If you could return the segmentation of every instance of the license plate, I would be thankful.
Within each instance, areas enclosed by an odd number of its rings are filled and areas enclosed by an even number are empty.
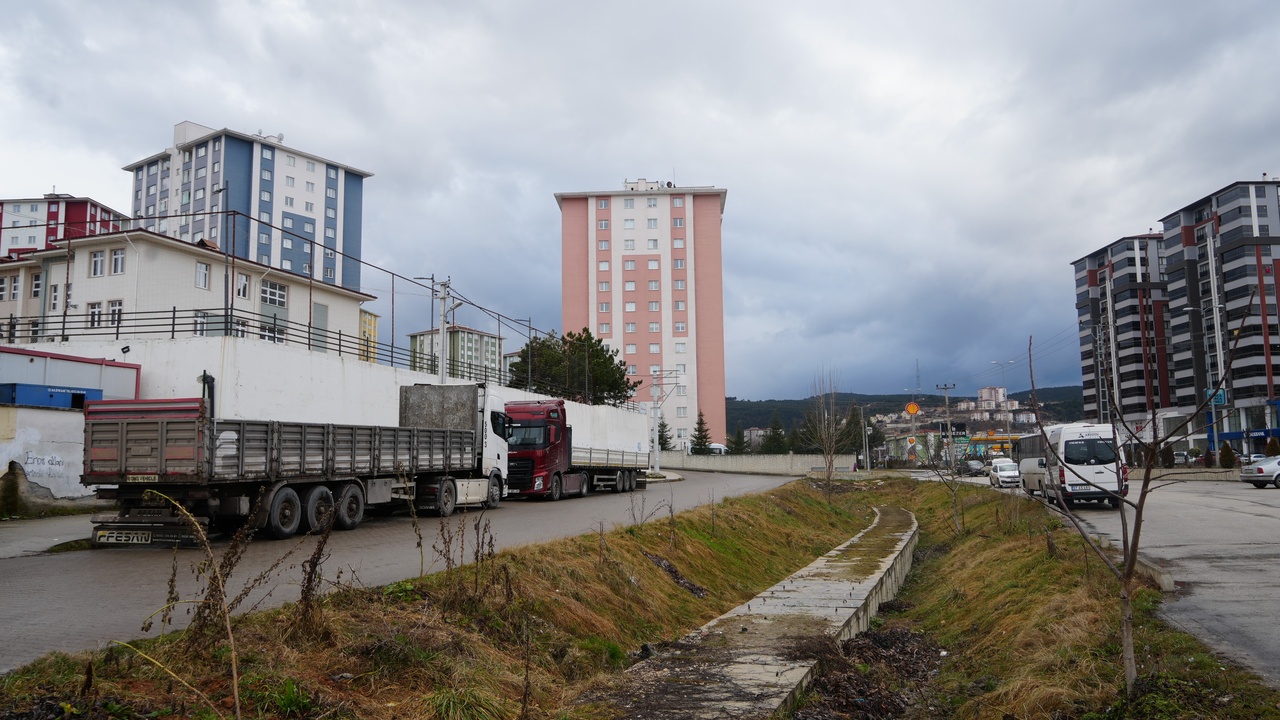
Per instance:
[[[152,483],[159,483],[159,478],[158,474],[131,474],[127,476],[127,482]]]
[[[1077,492],[1086,491],[1092,489],[1092,487],[1088,485],[1074,485],[1070,487],[1073,492]]]
[[[138,530],[98,530],[96,536],[96,542],[102,544],[149,544],[151,541],[151,531]]]

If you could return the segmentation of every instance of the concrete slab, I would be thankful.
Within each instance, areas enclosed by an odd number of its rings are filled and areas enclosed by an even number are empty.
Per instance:
[[[88,539],[91,535],[90,514],[43,518],[0,521],[0,558],[9,558],[40,554],[54,546],[69,541]]]
[[[839,642],[867,628],[881,603],[894,597],[911,566],[911,555],[919,534],[914,516],[900,508],[877,508],[875,522],[863,532],[761,594],[660,651],[657,656],[633,665],[615,687],[583,698],[582,703],[607,703],[620,711],[623,718],[766,718],[795,702],[812,677],[816,659],[807,647],[814,636],[827,635]]]

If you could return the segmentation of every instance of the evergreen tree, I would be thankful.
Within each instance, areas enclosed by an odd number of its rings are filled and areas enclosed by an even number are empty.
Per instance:
[[[658,427],[658,437],[659,449],[663,451],[669,451],[674,449],[672,443],[670,428],[664,419],[660,419]]]
[[[627,379],[625,362],[617,358],[617,350],[610,350],[585,327],[581,332],[535,338],[527,343],[511,366],[511,386],[535,392],[591,404],[621,405],[629,400],[640,383]]]
[[[695,455],[702,455],[709,454],[711,439],[710,433],[702,412],[699,411],[693,434],[691,439],[690,452]]]
[[[750,448],[745,438],[745,433],[740,423],[736,429],[733,436],[729,438],[727,443],[728,453],[734,455],[749,454]]]
[[[761,454],[785,454],[788,450],[788,445],[786,436],[784,432],[778,416],[776,412],[771,418],[769,427],[762,440],[760,450]]]

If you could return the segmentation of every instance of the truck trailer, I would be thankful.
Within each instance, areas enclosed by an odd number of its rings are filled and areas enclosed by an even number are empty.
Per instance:
[[[449,516],[458,504],[496,507],[506,492],[507,421],[503,401],[482,385],[419,385],[400,387],[400,426],[390,427],[212,418],[203,398],[93,401],[86,403],[84,485],[95,487],[99,498],[117,501],[117,514],[92,516],[94,545],[150,544],[189,545],[198,541],[197,531],[174,504],[182,505],[206,533],[232,531],[246,524],[282,539],[323,528],[331,511],[335,529],[348,530],[360,525],[367,507],[410,507]]]
[[[643,413],[607,406],[586,406],[557,399],[510,402],[506,403],[506,413],[510,420],[509,449],[509,485],[511,494],[557,500],[566,495],[581,497],[596,491],[630,492],[643,485],[640,478],[649,464],[647,416]]]

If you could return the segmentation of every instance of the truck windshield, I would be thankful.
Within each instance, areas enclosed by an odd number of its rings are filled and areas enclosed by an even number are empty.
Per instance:
[[[508,439],[509,447],[534,447],[547,445],[547,429],[545,425],[539,425],[517,424],[513,422],[510,427],[510,435]]]
[[[1064,459],[1067,464],[1076,465],[1087,465],[1110,464],[1116,462],[1116,455],[1110,440],[1091,438],[1066,440],[1064,450]]]

